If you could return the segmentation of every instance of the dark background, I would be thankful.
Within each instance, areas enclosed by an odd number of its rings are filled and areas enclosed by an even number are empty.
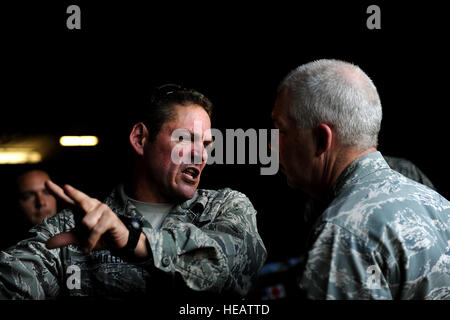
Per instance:
[[[215,115],[212,126],[216,128],[272,128],[270,113],[274,102],[277,85],[288,72],[299,65],[319,58],[335,58],[352,62],[360,66],[373,80],[378,89],[383,105],[383,119],[378,148],[384,154],[409,159],[425,173],[446,198],[450,197],[447,148],[448,140],[448,49],[444,46],[447,38],[444,10],[439,5],[402,3],[393,4],[382,1],[333,3],[323,2],[260,2],[200,1],[172,2],[89,1],[32,1],[2,4],[0,17],[2,39],[0,135],[3,141],[16,136],[34,136],[44,134],[54,137],[55,147],[43,164],[59,184],[69,183],[91,195],[101,198],[107,194],[121,178],[125,161],[124,145],[128,132],[127,119],[132,109],[147,103],[152,86],[170,82],[197,89],[211,99],[215,105]],[[201,188],[229,187],[243,192],[250,198],[258,212],[258,227],[269,253],[268,262],[298,255],[303,229],[301,214],[298,209],[299,193],[286,187],[284,175],[260,176],[260,165],[213,165],[206,168],[202,176]],[[11,193],[14,177],[26,166],[20,165],[0,165],[2,214],[2,238],[9,238],[14,231],[9,222],[14,212]],[[56,146],[60,135],[90,134],[99,136],[100,144],[94,148],[64,148]],[[82,30],[67,30],[66,25],[66,7],[77,3],[81,9]],[[381,30],[368,30],[366,26],[367,8],[371,3],[381,6]]]

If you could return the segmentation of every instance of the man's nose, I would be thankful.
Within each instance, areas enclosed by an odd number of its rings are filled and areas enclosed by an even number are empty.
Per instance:
[[[47,200],[44,194],[40,193],[39,192],[36,196],[36,207],[38,208],[45,207],[47,204]]]
[[[200,164],[206,161],[207,159],[207,153],[202,141],[197,141],[192,144],[191,157],[194,164]]]

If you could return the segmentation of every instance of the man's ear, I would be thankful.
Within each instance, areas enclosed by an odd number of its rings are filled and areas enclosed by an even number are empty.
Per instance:
[[[331,128],[328,124],[322,123],[315,128],[316,146],[316,156],[320,156],[322,154],[326,152],[331,148],[332,142],[334,138],[334,134]]]
[[[142,156],[143,156],[144,152],[144,147],[148,139],[148,131],[144,123],[140,122],[134,125],[130,134],[129,139],[131,145],[135,151],[137,155]]]

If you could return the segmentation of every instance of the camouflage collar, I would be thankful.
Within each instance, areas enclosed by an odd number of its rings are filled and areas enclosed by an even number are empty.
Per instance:
[[[124,188],[123,184],[119,184],[111,193],[105,200],[105,202],[115,213],[119,215],[132,216],[142,217],[142,215],[138,212],[133,204],[129,201],[127,199],[124,192]],[[208,201],[208,197],[205,190],[197,190],[192,198],[179,204],[175,205],[169,214],[176,213],[180,214],[188,211],[189,213],[193,214],[194,218],[201,214],[203,212]]]
[[[363,178],[368,175],[382,169],[389,169],[389,167],[385,160],[379,151],[376,151],[363,156],[357,159],[352,162],[345,168],[336,181],[332,188],[330,195],[331,199],[335,198],[340,192],[344,186]]]

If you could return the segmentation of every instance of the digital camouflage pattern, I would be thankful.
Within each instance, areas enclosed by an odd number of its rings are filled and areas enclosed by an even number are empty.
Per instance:
[[[425,185],[435,190],[436,190],[433,184],[429,178],[413,163],[407,159],[384,155],[383,157],[389,166],[390,168],[415,181]],[[305,223],[310,224],[317,216],[319,214],[324,210],[323,205],[313,198],[309,197],[302,203],[298,205],[303,213],[303,216]]]
[[[180,290],[177,284],[181,283],[189,292],[202,291],[217,293],[230,293],[242,296],[246,294],[266,259],[266,249],[257,231],[256,212],[248,198],[243,194],[228,188],[216,191],[210,190],[198,190],[193,198],[173,208],[158,231],[150,225],[129,201],[123,200],[119,185],[104,202],[117,214],[139,218],[144,226],[143,231],[147,238],[147,245],[151,248],[152,256],[147,261],[139,262],[127,261],[108,250],[100,250],[86,254],[77,246],[72,245],[59,249],[48,250],[45,246],[46,241],[56,234],[73,229],[75,225],[74,216],[71,210],[65,210],[32,229],[33,237],[22,241],[0,254],[0,299],[46,299],[64,296],[118,298],[138,297],[152,292],[157,295],[160,289],[171,290]],[[73,270],[73,265],[80,269],[81,283],[77,286],[68,286]]]
[[[390,168],[379,152],[374,152],[352,162],[341,174],[334,186],[329,205],[315,223],[308,245],[309,249],[304,272],[300,280],[300,287],[306,294],[308,299],[450,299],[450,203],[435,191],[406,177]]]
[[[410,161],[406,159],[396,157],[388,156],[384,156],[384,158],[391,169],[392,169],[411,179],[427,186],[435,190],[435,188],[430,180],[415,164]]]

